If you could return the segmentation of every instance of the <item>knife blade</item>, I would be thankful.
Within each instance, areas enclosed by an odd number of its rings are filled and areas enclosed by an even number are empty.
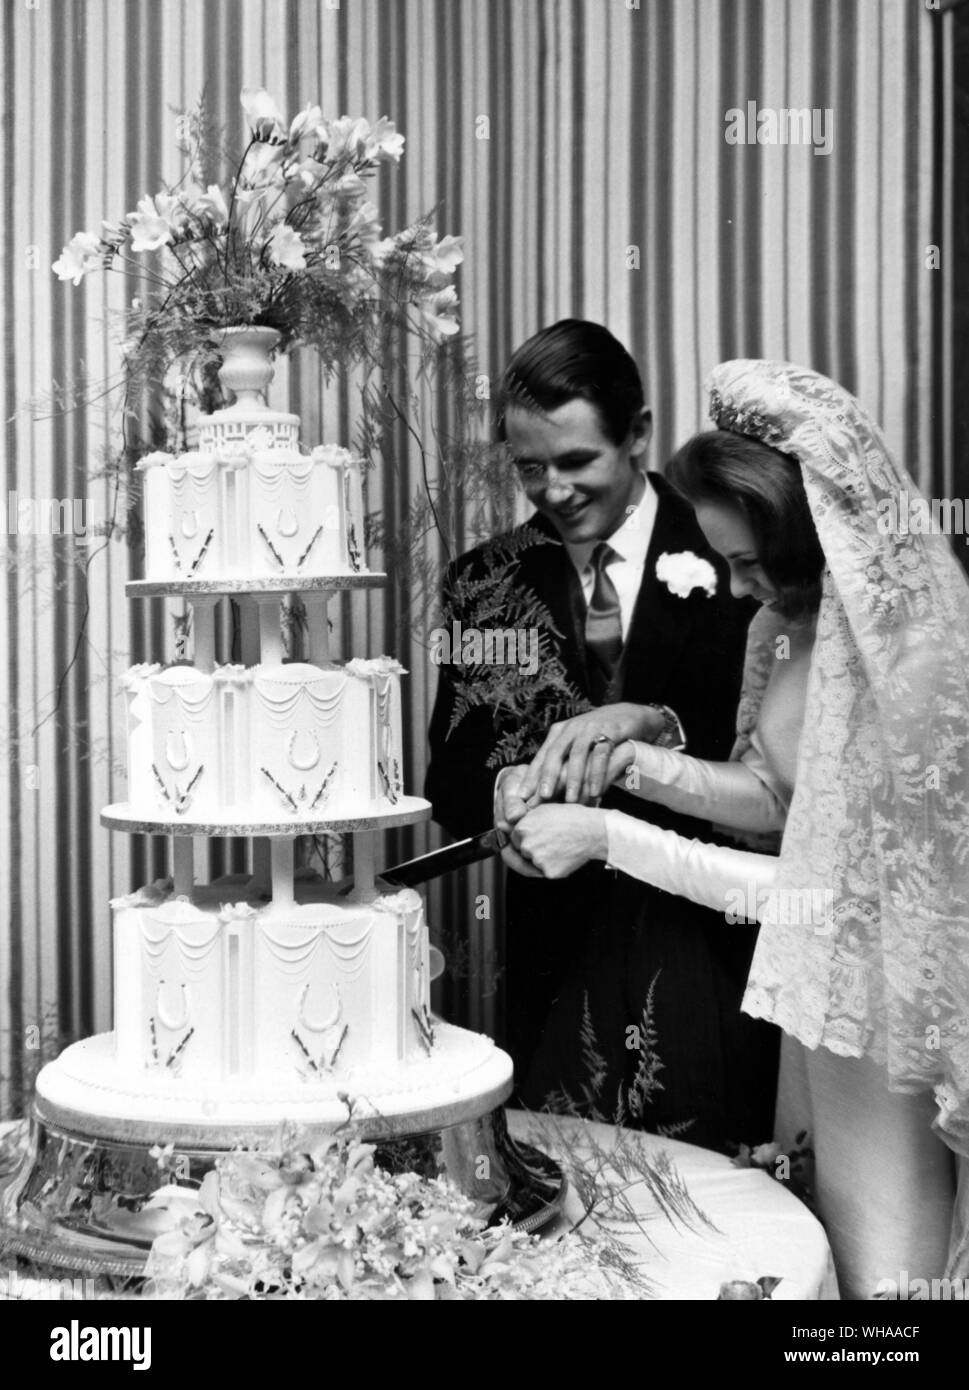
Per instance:
[[[491,829],[445,847],[396,865],[379,873],[377,877],[396,886],[409,887],[427,882],[441,875],[486,859],[500,853],[509,841],[507,836],[495,827]]]

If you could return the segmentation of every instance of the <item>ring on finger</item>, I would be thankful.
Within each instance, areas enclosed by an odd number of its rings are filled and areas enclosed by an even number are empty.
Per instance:
[[[603,744],[610,744],[614,741],[610,737],[604,734],[598,734],[592,741],[592,746]]]

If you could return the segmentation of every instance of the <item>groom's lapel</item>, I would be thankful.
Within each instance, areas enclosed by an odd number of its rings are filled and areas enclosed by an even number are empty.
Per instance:
[[[555,642],[569,678],[582,693],[588,692],[585,662],[584,631],[578,615],[584,611],[584,601],[578,576],[565,548],[553,525],[537,512],[525,524],[548,538],[547,542],[530,547],[521,554],[519,573],[521,583],[532,591],[546,607],[556,631]]]
[[[695,620],[698,594],[689,599],[678,598],[656,577],[656,562],[662,554],[686,551],[705,554],[707,546],[690,507],[674,492],[661,476],[652,473],[648,476],[658,492],[657,513],[645,563],[643,578],[624,650],[621,675],[615,699],[663,700],[670,675],[683,648],[690,639]]]

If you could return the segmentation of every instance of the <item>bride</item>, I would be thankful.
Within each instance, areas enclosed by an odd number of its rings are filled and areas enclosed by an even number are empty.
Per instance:
[[[592,711],[556,727],[502,809],[513,843],[504,856],[518,871],[563,877],[590,858],[725,913],[726,922],[757,919],[762,925],[742,1008],[784,1030],[777,1137],[810,1128],[816,1156],[816,1199],[831,1242],[844,1298],[866,1298],[907,1281],[969,1274],[969,587],[943,536],[898,530],[900,493],[919,498],[914,482],[890,457],[879,430],[847,391],[812,371],[781,363],[736,360],[717,367],[711,381],[711,416],[718,429],[691,440],[672,460],[666,477],[693,502],[703,531],[729,564],[734,596],[751,595],[763,604],[751,627],[733,761],[718,765],[630,740],[613,747],[599,727],[608,711]],[[593,804],[534,804],[564,791],[566,803],[595,802],[607,781],[622,779],[637,794],[759,839],[759,850],[702,844]],[[779,854],[763,852],[764,835],[782,833]]]

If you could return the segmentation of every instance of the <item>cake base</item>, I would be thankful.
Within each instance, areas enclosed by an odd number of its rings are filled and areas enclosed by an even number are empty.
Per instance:
[[[429,1056],[397,1066],[359,1066],[339,1078],[304,1079],[295,1074],[188,1082],[165,1068],[125,1067],[116,1058],[113,1034],[101,1034],[73,1044],[39,1073],[34,1101],[38,1117],[56,1127],[109,1140],[142,1144],[171,1143],[222,1149],[263,1143],[285,1123],[323,1130],[347,1125],[350,1113],[363,1138],[370,1140],[446,1128],[486,1114],[505,1101],[512,1089],[512,1060],[484,1036],[434,1020],[435,1043]]]
[[[33,1278],[66,1276],[95,1280],[97,1297],[138,1297],[155,1229],[141,1209],[154,1191],[172,1182],[173,1169],[180,1185],[197,1188],[227,1150],[221,1146],[175,1145],[163,1169],[148,1144],[119,1141],[65,1128],[45,1118],[35,1106],[28,1154],[21,1168],[0,1189],[0,1256],[25,1261]],[[375,1162],[387,1171],[443,1175],[475,1202],[480,1216],[491,1224],[507,1219],[519,1229],[535,1231],[555,1217],[564,1202],[567,1183],[558,1164],[539,1151],[515,1141],[508,1135],[503,1106],[470,1120],[431,1131],[376,1140]]]

